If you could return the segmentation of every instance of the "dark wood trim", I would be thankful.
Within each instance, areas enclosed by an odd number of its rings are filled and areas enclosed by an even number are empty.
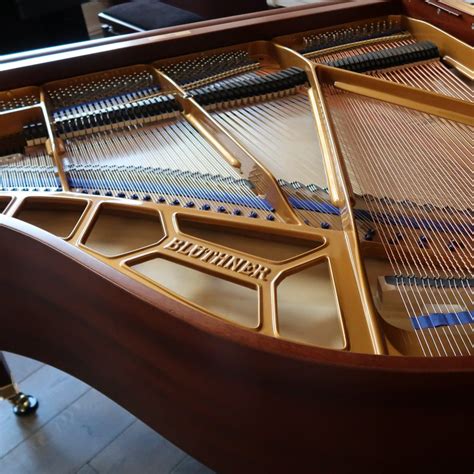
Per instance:
[[[0,262],[0,296],[2,303],[0,348],[38,359],[79,377],[119,403],[186,451],[220,472],[354,472],[355,468],[370,472],[399,472],[400,466],[410,472],[467,472],[472,466],[472,444],[465,423],[469,408],[468,398],[474,387],[474,358],[427,359],[361,355],[301,346],[251,333],[205,315],[135,282],[59,239],[13,218],[0,217]]]

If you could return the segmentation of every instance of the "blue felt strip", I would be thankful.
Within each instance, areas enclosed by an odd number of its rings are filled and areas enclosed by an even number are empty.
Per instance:
[[[467,223],[455,224],[448,222],[440,221],[433,219],[426,219],[421,217],[415,218],[407,216],[392,215],[385,213],[370,213],[369,211],[361,209],[354,209],[354,214],[356,219],[367,220],[373,222],[378,222],[383,224],[411,228],[417,230],[437,231],[458,233],[470,235],[474,231],[473,226]]]
[[[288,199],[293,208],[313,211],[321,213],[336,215],[340,215],[340,210],[335,206],[329,203],[325,202],[321,202],[304,199],[296,198],[292,196],[289,196]]]
[[[463,312],[451,313],[431,313],[427,315],[423,315],[412,317],[410,319],[415,330],[441,327],[474,323],[474,311],[461,311]]]
[[[140,184],[145,191],[160,194],[165,194],[206,199],[217,201],[225,203],[242,205],[272,212],[273,208],[269,202],[256,196],[251,196],[247,197],[229,193],[211,190],[170,185],[166,183],[161,183],[145,182],[143,180]],[[114,181],[108,184],[104,181],[95,179],[94,180],[86,179],[77,179],[69,177],[69,185],[74,188],[89,189],[89,190],[102,189],[110,189],[119,188],[118,191],[136,191],[137,186],[136,183],[123,181]]]
[[[439,221],[433,219],[415,218],[404,216],[392,215],[385,213],[370,213],[369,211],[361,209],[354,209],[354,214],[356,219],[396,226],[412,228],[416,230],[439,231],[466,234],[470,235],[473,230],[473,226],[467,223],[455,224],[447,222]],[[329,203],[315,201],[297,198],[290,196],[288,199],[293,208],[297,209],[308,210],[321,213],[336,215],[340,215],[340,210],[335,206]]]

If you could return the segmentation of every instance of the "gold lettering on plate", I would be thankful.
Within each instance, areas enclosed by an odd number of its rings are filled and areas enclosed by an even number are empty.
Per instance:
[[[173,251],[207,263],[249,276],[256,279],[266,281],[271,269],[245,259],[236,257],[230,254],[210,249],[204,246],[200,245],[184,240],[179,239],[175,237],[169,243],[164,246],[165,249]]]

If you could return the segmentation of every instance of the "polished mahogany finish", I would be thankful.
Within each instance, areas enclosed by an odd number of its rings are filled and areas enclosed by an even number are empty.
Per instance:
[[[474,16],[437,0],[403,0],[402,4],[404,13],[408,15],[428,22],[457,37],[468,44],[474,46],[474,34],[473,30],[474,20]]]

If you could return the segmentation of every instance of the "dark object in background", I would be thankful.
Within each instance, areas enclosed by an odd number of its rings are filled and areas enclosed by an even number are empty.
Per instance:
[[[270,9],[265,0],[188,0],[161,0],[164,2],[172,5],[198,14],[208,19],[221,18],[235,15],[255,12]]]
[[[99,17],[103,26],[104,32],[107,36],[118,34],[138,32],[196,22],[205,19],[198,14],[164,3],[159,0],[138,0],[113,6],[100,13]]]
[[[81,6],[82,0],[3,0],[2,5],[2,25],[0,29],[0,54],[6,54],[76,42],[88,40],[88,34]]]
[[[144,31],[180,25],[205,20],[265,10],[268,8],[265,0],[240,0],[236,2],[217,0],[134,0],[130,2],[114,6],[102,12],[98,15],[103,27],[104,35],[109,36]]]

